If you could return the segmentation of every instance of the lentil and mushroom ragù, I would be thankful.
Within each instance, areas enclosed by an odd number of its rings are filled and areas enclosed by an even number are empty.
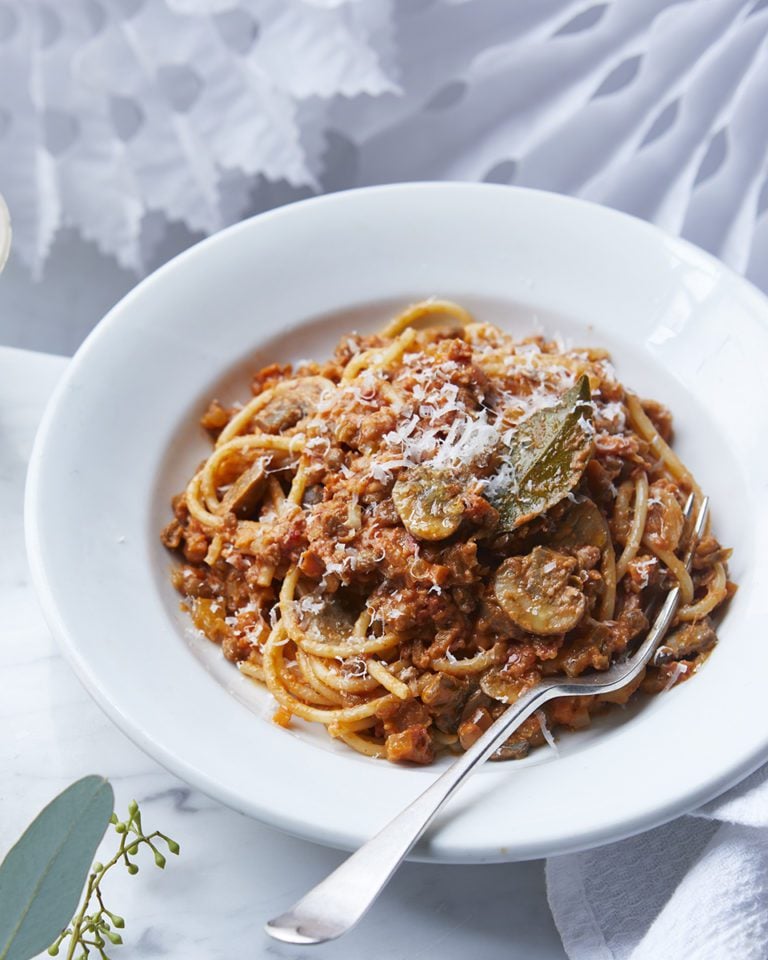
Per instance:
[[[163,543],[182,557],[172,576],[197,628],[249,677],[266,685],[278,704],[275,719],[286,726],[293,716],[326,724],[330,734],[367,755],[429,764],[437,752],[466,749],[503,709],[544,676],[605,670],[647,628],[649,612],[662,591],[679,581],[683,598],[672,633],[638,685],[604,697],[557,700],[528,720],[496,754],[498,759],[519,757],[551,737],[552,727],[585,727],[592,713],[642,690],[654,694],[693,674],[717,640],[711,616],[733,591],[725,566],[729,555],[709,533],[699,544],[690,576],[679,558],[688,536],[681,507],[697,483],[670,448],[671,414],[655,401],[641,400],[621,386],[603,349],[570,349],[538,336],[517,340],[447,301],[427,301],[409,308],[377,335],[344,337],[328,363],[271,364],[254,375],[250,403],[231,409],[214,400],[201,421],[214,440],[214,450],[173,504],[175,517],[162,533]]]

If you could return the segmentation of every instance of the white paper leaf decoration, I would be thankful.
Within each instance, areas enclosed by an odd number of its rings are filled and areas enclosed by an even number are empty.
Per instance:
[[[452,178],[513,183],[570,193],[629,211],[689,237],[768,287],[765,262],[768,202],[768,6],[764,0],[339,0],[70,0],[0,0],[0,185],[12,210],[18,255],[38,274],[59,226],[71,225],[126,267],[143,271],[148,241],[164,221],[180,221],[192,232],[209,233],[255,209],[322,190],[401,180]]]
[[[10,251],[11,241],[11,225],[9,212],[6,204],[1,194],[0,197],[0,273],[4,267]]]

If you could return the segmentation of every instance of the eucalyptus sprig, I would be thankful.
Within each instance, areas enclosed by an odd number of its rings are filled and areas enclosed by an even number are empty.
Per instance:
[[[118,850],[111,859],[103,864],[95,861],[89,874],[81,907],[69,925],[47,950],[51,956],[57,956],[68,937],[66,960],[87,960],[91,950],[97,951],[101,960],[109,960],[105,948],[108,942],[114,945],[122,944],[122,936],[115,931],[125,927],[124,919],[107,908],[104,901],[101,884],[107,872],[121,862],[131,875],[139,872],[139,866],[130,858],[135,857],[142,845],[152,849],[156,866],[162,869],[166,864],[166,858],[158,847],[158,841],[162,841],[170,853],[178,855],[180,851],[179,843],[157,830],[149,834],[143,832],[140,809],[136,801],[132,800],[128,806],[128,819],[121,821],[113,811],[110,822],[120,838]],[[76,955],[78,946],[83,951]]]
[[[66,960],[86,960],[94,951],[101,960],[109,960],[105,947],[123,943],[118,931],[124,927],[124,920],[106,907],[101,884],[107,872],[120,863],[132,875],[140,870],[134,859],[142,846],[151,848],[156,866],[163,868],[166,861],[161,845],[174,855],[179,853],[178,843],[159,831],[145,833],[138,804],[131,801],[126,820],[119,820],[114,812],[114,795],[110,784],[103,777],[88,776],[70,785],[38,814],[0,864],[0,960],[30,960],[46,948],[54,956],[66,949]],[[105,864],[91,862],[110,822],[120,838],[118,850]]]

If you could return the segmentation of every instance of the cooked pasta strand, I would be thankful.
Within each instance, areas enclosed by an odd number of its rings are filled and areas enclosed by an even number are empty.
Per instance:
[[[631,527],[622,553],[616,564],[616,580],[620,582],[626,573],[629,563],[636,557],[641,544],[646,522],[648,503],[648,492],[649,488],[647,474],[641,473],[635,481],[635,494]]]
[[[690,602],[678,611],[677,620],[686,622],[690,622],[702,619],[710,613],[728,597],[727,577],[725,567],[722,563],[716,563],[715,568],[715,575],[707,586],[706,595],[700,600],[694,603]]]
[[[493,648],[481,652],[472,657],[460,660],[444,658],[435,659],[432,664],[433,668],[442,672],[460,677],[481,672],[499,663],[505,652],[503,645],[497,643]]]
[[[382,662],[374,659],[367,660],[367,669],[369,674],[374,678],[387,690],[402,700],[406,700],[410,699],[412,695],[409,687],[393,675]]]
[[[385,753],[385,746],[383,743],[368,739],[360,736],[348,727],[339,725],[335,728],[335,732],[332,735],[340,739],[357,752],[372,758],[381,758]]]
[[[644,539],[644,543],[667,567],[676,578],[681,592],[681,599],[683,604],[690,604],[693,598],[694,589],[692,580],[682,560],[670,550],[661,549],[652,539]]]
[[[182,560],[172,577],[199,627],[248,678],[264,685],[278,703],[277,722],[293,717],[327,726],[329,734],[365,756],[428,763],[440,750],[460,751],[509,702],[544,676],[604,669],[627,646],[659,601],[660,586],[675,578],[682,594],[677,622],[701,624],[702,648],[687,665],[693,675],[712,645],[709,619],[731,593],[723,550],[712,536],[702,543],[691,573],[682,560],[691,525],[681,526],[677,505],[702,490],[655,426],[667,423],[666,409],[624,390],[601,348],[574,349],[537,335],[519,341],[449,300],[432,299],[410,305],[374,336],[350,334],[327,363],[307,361],[295,372],[273,363],[256,374],[254,384],[269,385],[233,414],[179,498],[161,539]],[[553,724],[582,727],[600,702],[626,702],[635,687],[606,698],[558,707]],[[581,433],[568,437],[567,457],[551,438],[577,391],[582,399]],[[204,426],[218,428],[226,417],[217,402],[204,417]],[[664,687],[651,667],[641,685],[652,692]],[[532,747],[542,740],[536,728],[528,736]]]
[[[299,684],[292,682],[284,669],[283,649],[279,642],[282,637],[282,631],[279,625],[272,632],[264,647],[264,672],[268,689],[279,703],[294,715],[303,719],[327,724],[331,722],[351,722],[375,715],[378,710],[392,702],[392,694],[387,694],[356,706],[336,709],[316,707],[299,698],[288,690],[288,682],[295,687]],[[318,697],[312,690],[313,698]]]
[[[425,321],[437,322],[441,318],[449,317],[461,326],[465,326],[474,322],[474,318],[466,309],[451,301],[447,300],[431,299],[414,304],[393,319],[382,331],[382,337],[394,337],[398,335],[405,329]]]
[[[652,422],[643,409],[639,398],[634,394],[628,392],[626,402],[632,424],[640,435],[647,441],[656,454],[665,464],[674,478],[695,492],[698,503],[702,497],[702,492],[691,473],[658,432]]]

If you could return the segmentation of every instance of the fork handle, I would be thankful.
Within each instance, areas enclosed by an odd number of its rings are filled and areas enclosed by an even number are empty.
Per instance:
[[[364,915],[433,818],[476,765],[481,763],[521,724],[543,704],[557,695],[554,689],[540,685],[530,690],[504,712],[467,751],[462,754],[414,801],[291,908],[265,925],[266,932],[275,939],[291,944],[316,944],[337,938],[358,922]]]
[[[473,745],[453,762],[418,798],[285,913],[267,922],[266,932],[275,939],[292,944],[316,944],[337,938],[357,923],[364,915],[433,818],[473,769],[482,762],[525,720],[546,702],[559,696],[616,690],[623,686],[646,665],[675,615],[681,590],[677,587],[670,591],[648,635],[631,662],[631,669],[621,671],[618,677],[596,681],[597,689],[588,691],[580,678],[565,683],[545,682],[531,689],[505,711]],[[706,524],[709,500],[703,497],[685,560],[686,568],[690,567],[695,548]],[[691,494],[684,512],[689,517],[694,505],[694,498]]]

